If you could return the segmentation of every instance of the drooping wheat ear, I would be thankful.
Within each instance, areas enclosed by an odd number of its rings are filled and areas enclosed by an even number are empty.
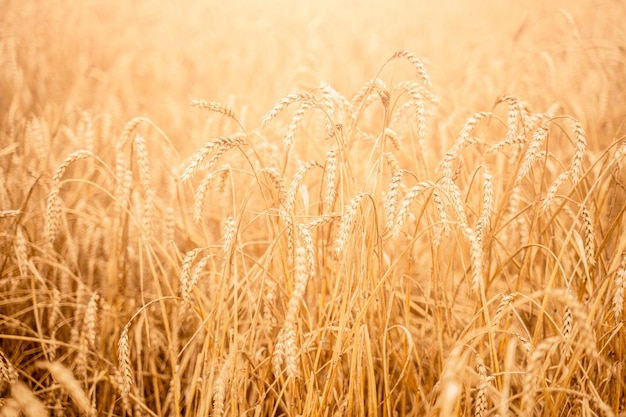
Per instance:
[[[583,232],[585,239],[584,247],[585,253],[585,257],[588,265],[592,267],[596,266],[595,254],[596,256],[595,232],[595,228],[593,222],[593,220],[589,211],[583,204],[580,208],[582,222]]]
[[[384,156],[392,171],[392,176],[385,196],[384,205],[386,221],[386,230],[394,230],[396,212],[398,199],[398,194],[403,174],[403,172],[397,159],[392,153],[385,153]]]
[[[232,215],[225,220],[224,225],[224,235],[223,252],[228,256],[230,253],[236,239],[237,230],[237,226],[234,219]]]
[[[426,70],[424,65],[422,59],[415,54],[411,52],[406,50],[402,50],[394,53],[387,61],[387,63],[395,59],[403,58],[407,60],[417,69],[418,73],[422,79],[423,83],[428,87],[432,86],[431,78]]]
[[[290,149],[294,141],[296,132],[303,118],[307,111],[311,109],[314,105],[314,103],[307,101],[303,101],[300,106],[300,107],[295,113],[291,120],[290,124],[288,126],[286,135],[283,141],[283,147],[286,149]]]
[[[541,208],[540,213],[544,213],[548,210],[554,199],[558,190],[563,183],[570,177],[570,171],[565,171],[560,174],[549,188],[543,200]]]
[[[131,410],[130,399],[130,395],[133,379],[130,361],[129,331],[131,323],[130,320],[122,330],[118,343],[118,363],[120,374],[120,391],[123,407],[127,412]]]
[[[466,120],[458,138],[453,146],[445,155],[439,166],[439,169],[442,173],[444,177],[453,178],[452,164],[464,149],[468,146],[478,141],[479,140],[470,136],[478,122],[483,119],[491,116],[491,113],[487,112],[477,112]]]
[[[24,233],[23,227],[21,225],[17,227],[14,244],[14,249],[17,260],[18,268],[20,272],[20,277],[23,278],[27,277],[28,271],[29,254],[28,249],[28,241]],[[14,283],[11,279],[12,288]]]
[[[461,192],[457,184],[453,180],[452,178],[445,176],[441,178],[439,187],[443,192],[453,209],[457,217],[458,226],[463,229],[468,227],[467,216],[465,212],[463,200],[461,196]]]
[[[73,401],[82,412],[89,416],[95,416],[95,411],[87,395],[71,371],[59,362],[51,362],[39,361],[35,363],[36,367],[47,370],[55,381],[65,389]]]
[[[385,127],[382,135],[384,143],[390,142],[396,151],[400,151],[400,146],[399,137],[398,133],[392,129],[388,127]]]
[[[197,224],[201,223],[203,214],[205,197],[209,187],[215,178],[220,178],[224,175],[232,172],[231,164],[224,164],[221,168],[216,171],[207,173],[203,178],[201,182],[194,195],[193,216],[193,221]]]
[[[426,191],[434,187],[434,183],[431,181],[422,181],[408,190],[400,204],[398,211],[395,217],[395,222],[393,226],[393,236],[398,237],[400,233],[401,229],[404,224],[409,211],[411,205],[414,200],[421,195]]]
[[[626,288],[626,254],[622,258],[620,265],[615,274],[614,289],[613,299],[612,301],[614,317],[617,323],[620,321],[622,316],[624,303],[624,295]]]
[[[48,417],[49,414],[45,406],[30,389],[27,385],[20,381],[18,381],[12,384],[10,389],[12,398],[16,401],[19,409],[25,417]]]
[[[263,298],[262,296],[263,304],[263,326],[267,326],[266,329],[271,330],[277,323],[276,316],[273,311],[276,299],[276,283],[270,279],[265,279],[265,285],[266,289],[263,293]]]
[[[213,255],[207,255],[202,258],[196,264],[193,268],[193,273],[191,276],[191,280],[189,283],[188,287],[191,291],[197,284],[203,272],[205,272],[208,263],[212,256]],[[188,294],[188,298],[190,298],[190,294]]]
[[[537,128],[532,135],[532,139],[524,155],[522,163],[515,180],[515,185],[519,185],[522,179],[526,177],[530,171],[532,165],[542,157],[544,153],[540,151],[540,148],[547,138],[549,134],[550,130],[549,126],[544,125]]]
[[[572,333],[573,327],[573,315],[569,306],[565,305],[563,313],[563,322],[561,330],[566,347],[565,352],[565,356],[567,362],[571,355],[571,351],[569,347],[571,340]]]
[[[465,228],[466,237],[470,246],[471,268],[471,286],[473,293],[480,294],[484,287],[483,274],[483,249],[473,229],[469,227]]]
[[[228,355],[213,386],[213,416],[220,417],[224,414],[226,394],[227,387],[229,386],[232,372],[232,367],[236,350],[234,347],[231,347],[230,353]]]
[[[345,208],[340,222],[336,240],[335,243],[335,252],[338,257],[343,250],[347,242],[353,226],[358,210],[361,201],[365,195],[365,193],[361,192],[355,196]]]
[[[381,79],[376,78],[366,82],[355,95],[351,101],[352,115],[352,125],[354,125],[358,117],[365,108],[377,97],[380,99],[383,105],[384,109],[388,111],[390,106],[391,94],[389,89]]]
[[[284,203],[287,191],[283,178],[279,171],[275,168],[271,167],[265,167],[260,170],[260,173],[265,174],[269,179],[274,188],[278,195],[278,203]]]
[[[351,104],[349,100],[327,83],[322,83],[319,90],[322,97],[321,104],[328,116],[324,118],[326,129],[328,131],[333,130],[334,120],[344,120],[347,113],[349,113]]]
[[[326,187],[326,191],[324,199],[324,203],[332,210],[334,205],[337,194],[337,149],[333,148],[327,152],[326,157],[326,164],[324,168],[325,173]]]
[[[492,329],[499,325],[500,321],[501,321],[516,295],[515,293],[503,296],[497,308],[492,321]]]
[[[191,270],[194,262],[198,255],[202,250],[202,248],[197,248],[187,252],[183,261],[182,266],[179,283],[181,299],[189,300],[192,289],[191,282]]]
[[[142,226],[146,237],[149,239],[153,234],[153,216],[155,205],[155,201],[154,192],[151,185],[150,172],[150,167],[148,153],[144,136],[136,135],[134,142],[134,145],[137,157],[137,162],[139,170],[139,180],[141,185],[144,190],[144,196],[145,200],[143,206]]]
[[[285,202],[284,206],[287,213],[291,213],[295,204],[295,197],[301,185],[305,175],[307,171],[313,167],[320,167],[322,166],[313,160],[304,163],[300,165],[300,166],[294,175],[291,182],[285,198]]]
[[[223,103],[215,101],[209,101],[201,99],[192,99],[189,106],[221,114],[227,117],[232,119],[238,123],[239,122],[232,107]]]
[[[476,368],[479,378],[479,383],[477,388],[475,397],[474,402],[474,417],[482,417],[484,416],[488,406],[487,387],[488,382],[487,375],[487,370],[485,365],[482,359],[478,353],[476,353]]]
[[[489,171],[485,168],[483,172],[483,197],[481,214],[476,224],[475,231],[476,238],[480,246],[483,246],[483,238],[486,230],[490,224],[491,211],[493,206],[493,178]]]
[[[442,238],[447,238],[451,232],[450,221],[449,222],[447,211],[440,193],[439,187],[435,186],[433,188],[433,199],[438,216],[438,221],[434,228],[433,243],[437,248],[440,245]]]
[[[306,256],[309,274],[312,276],[315,275],[316,267],[315,246],[312,233],[310,229],[304,225],[299,225],[300,234],[302,237],[304,248],[306,252]]]
[[[507,114],[507,133],[505,139],[498,142],[494,145],[490,147],[489,152],[495,152],[505,147],[516,147],[515,152],[523,145],[525,137],[524,126],[522,119],[523,117],[518,98],[510,95],[503,95],[498,98],[496,105],[500,103],[506,102],[508,107]]]
[[[96,346],[96,339],[97,335],[96,328],[96,324],[98,320],[98,306],[99,294],[95,291],[91,296],[86,308],[82,331],[88,345],[95,348]]]
[[[210,170],[217,162],[225,152],[235,147],[239,147],[245,144],[246,134],[238,133],[233,135],[225,137],[217,137],[208,143],[189,160],[181,175],[181,179],[185,184],[189,181],[200,167],[202,165],[205,170]],[[214,153],[211,159],[206,162],[203,162],[210,153]]]
[[[294,223],[290,213],[288,213],[283,210],[279,210],[279,216],[285,223],[285,232],[287,236],[288,249],[288,253],[291,255],[293,253],[294,245]]]
[[[557,347],[560,338],[556,336],[545,338],[540,342],[530,354],[528,360],[523,382],[522,410],[523,415],[528,416],[533,415],[533,411],[535,403],[536,387],[544,384],[538,382],[545,378],[541,369],[543,363],[548,362],[547,367],[549,363],[547,356],[551,350]]]
[[[438,99],[428,90],[422,86],[411,82],[404,82],[398,84],[394,89],[399,88],[405,90],[410,95],[411,99],[407,104],[414,108],[414,116],[413,116],[417,123],[417,139],[420,150],[424,153],[426,150],[426,115],[427,115],[425,103],[427,101],[434,104],[438,103]],[[392,123],[391,126],[396,126],[397,120],[392,119]]]
[[[591,359],[596,359],[598,356],[598,352],[596,344],[596,338],[592,327],[588,320],[589,316],[588,309],[584,306],[576,299],[572,295],[568,290],[554,290],[555,295],[568,307],[573,317],[573,321],[578,329],[578,340],[585,354]]]
[[[284,372],[289,380],[296,379],[299,375],[296,335],[296,325],[301,303],[303,299],[310,274],[307,268],[307,251],[303,246],[297,246],[294,264],[294,283],[293,292],[288,304],[285,321],[278,335],[272,360],[273,372],[277,378]]]
[[[263,118],[261,124],[261,128],[266,128],[278,114],[291,104],[297,102],[303,102],[316,103],[315,95],[309,92],[303,91],[298,92],[288,95],[279,102],[273,106],[270,110]]]
[[[572,160],[570,169],[572,182],[575,184],[579,181],[581,174],[582,176],[583,169],[582,165],[587,152],[587,146],[586,135],[582,125],[578,120],[574,120],[575,127],[574,132],[575,148],[574,155]]]
[[[59,194],[62,183],[62,177],[69,166],[76,161],[94,156],[91,152],[84,150],[79,150],[69,155],[61,164],[54,173],[52,180],[51,189],[48,197],[45,223],[44,228],[44,238],[47,245],[51,246],[53,244],[60,225],[61,205]]]

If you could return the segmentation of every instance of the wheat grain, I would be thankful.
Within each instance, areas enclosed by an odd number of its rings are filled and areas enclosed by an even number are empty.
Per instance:
[[[403,171],[394,155],[386,152],[385,157],[392,170],[392,176],[389,184],[387,190],[384,202],[385,215],[386,219],[386,230],[393,230],[395,225],[398,195],[401,179],[402,181]]]
[[[130,361],[129,331],[131,322],[128,322],[123,329],[118,340],[118,364],[120,375],[120,392],[123,406],[125,410],[129,411],[131,410],[130,399],[130,395],[133,379]]]
[[[563,338],[566,344],[569,345],[571,337],[573,324],[573,316],[570,308],[566,305],[564,306],[562,331]],[[568,361],[571,353],[569,348],[566,348],[565,355],[566,361]]]
[[[447,238],[451,230],[447,212],[443,201],[440,192],[439,187],[435,186],[433,188],[433,199],[438,216],[438,220],[436,226],[435,224],[433,239],[433,245],[437,248],[440,244],[442,238]]]
[[[332,210],[334,205],[337,194],[337,149],[332,149],[327,152],[326,157],[326,164],[324,168],[326,184],[326,191],[324,199],[324,203]]]
[[[583,171],[582,164],[587,152],[587,146],[586,135],[582,125],[578,120],[574,120],[575,127],[574,131],[575,149],[573,158],[570,169],[572,182],[577,184]]]
[[[19,226],[16,230],[14,245],[14,249],[17,260],[18,268],[20,272],[20,277],[25,278],[27,277],[28,269],[29,258],[28,247],[28,241],[24,233],[23,227]],[[11,281],[12,287],[15,287],[18,283]]]
[[[228,256],[230,253],[236,238],[237,230],[237,226],[232,216],[228,216],[224,223],[223,253]]]
[[[11,385],[17,382],[18,376],[18,372],[0,348],[0,392],[4,389],[5,385]]]
[[[309,275],[312,276],[316,273],[315,245],[312,234],[310,228],[299,225],[300,234],[301,234],[306,254]]]
[[[144,199],[142,221],[142,225],[145,236],[148,239],[152,237],[153,233],[153,215],[155,207],[155,199],[154,192],[151,185],[150,172],[150,167],[148,153],[144,136],[136,135],[134,142],[137,158],[137,162],[139,169],[139,181],[144,190]]]
[[[478,373],[479,379],[479,384],[476,390],[476,393],[474,401],[474,417],[482,417],[484,416],[488,406],[487,389],[487,372],[486,367],[482,359],[478,353],[476,353],[476,369]]]
[[[588,266],[594,267],[596,264],[595,256],[596,256],[595,234],[595,230],[591,214],[587,208],[583,205],[581,205],[580,210],[583,228],[585,239],[584,248],[585,252],[585,256]]]
[[[99,294],[95,291],[90,298],[86,308],[84,321],[83,326],[83,332],[85,336],[87,342],[90,347],[96,347],[96,339],[97,335],[96,330],[96,325],[98,318],[98,306]]]
[[[361,192],[351,199],[350,203],[345,208],[340,223],[335,244],[335,252],[337,256],[341,254],[352,230],[352,227],[356,217],[359,205],[365,194]]]
[[[61,164],[54,173],[52,180],[51,189],[48,195],[46,214],[44,229],[44,240],[50,247],[54,242],[60,224],[61,204],[59,194],[62,183],[61,181],[64,174],[68,167],[75,162],[93,156],[91,152],[84,150],[79,150],[69,155]]]

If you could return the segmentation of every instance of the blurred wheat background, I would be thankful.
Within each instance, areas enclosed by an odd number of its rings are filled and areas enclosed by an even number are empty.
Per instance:
[[[540,1],[284,1],[32,1],[0,0],[0,415],[33,417],[58,415],[213,416],[622,416],[626,414],[624,295],[626,288],[626,125],[626,3],[618,0]]]

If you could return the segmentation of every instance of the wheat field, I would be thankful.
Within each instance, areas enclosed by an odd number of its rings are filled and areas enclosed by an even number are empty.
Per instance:
[[[501,416],[626,416],[626,335],[624,331],[626,272],[626,6],[622,0],[538,1],[503,2],[494,0],[291,2],[285,0],[213,2],[59,0],[55,2],[2,0],[0,8],[0,416],[290,416]]]

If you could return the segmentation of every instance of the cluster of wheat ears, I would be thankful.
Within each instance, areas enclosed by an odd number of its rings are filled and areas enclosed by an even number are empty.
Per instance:
[[[351,97],[327,84],[290,94],[272,107],[254,129],[246,128],[245,109],[215,101],[193,100],[188,111],[202,121],[202,148],[183,156],[175,142],[148,117],[136,117],[120,127],[108,115],[76,110],[54,127],[55,115],[22,114],[17,99],[3,113],[0,154],[0,224],[2,228],[0,290],[0,415],[35,417],[51,415],[218,416],[513,416],[624,416],[626,392],[624,305],[626,282],[625,141],[622,137],[597,156],[588,151],[584,125],[555,108],[538,113],[512,94],[497,98],[492,108],[468,116],[449,147],[440,137],[448,136],[446,121],[436,120],[438,101],[422,59],[411,52],[399,51]],[[405,65],[415,77],[390,84],[381,75],[390,65]],[[65,159],[51,166],[50,152],[62,135]]]

